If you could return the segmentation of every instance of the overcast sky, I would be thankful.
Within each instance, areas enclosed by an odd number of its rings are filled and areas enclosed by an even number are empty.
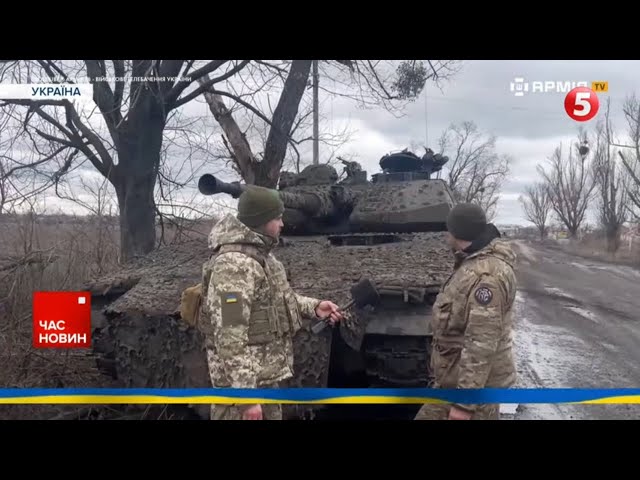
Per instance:
[[[378,161],[383,154],[390,150],[401,149],[413,142],[434,145],[442,132],[451,122],[474,121],[481,130],[497,137],[497,153],[511,155],[515,160],[509,180],[504,186],[497,213],[496,223],[526,224],[518,199],[525,185],[537,179],[536,165],[545,163],[546,159],[562,141],[567,147],[576,137],[578,126],[593,128],[603,109],[593,120],[586,122],[575,122],[564,112],[564,93],[528,93],[518,98],[510,90],[510,83],[517,77],[524,77],[525,82],[542,81],[609,81],[609,93],[599,95],[602,104],[610,96],[614,125],[622,134],[626,128],[621,112],[623,98],[634,91],[637,76],[640,72],[640,61],[465,61],[462,70],[454,79],[442,85],[442,90],[429,84],[421,98],[408,108],[406,117],[397,119],[382,111],[360,111],[342,101],[332,101],[334,122],[350,118],[357,131],[349,148],[370,172],[378,171]]]
[[[496,153],[509,155],[514,159],[509,177],[502,190],[495,221],[500,224],[528,224],[523,214],[518,198],[526,185],[538,180],[537,165],[546,165],[547,159],[561,143],[566,147],[575,142],[579,127],[594,128],[597,120],[602,117],[604,101],[611,97],[612,120],[618,134],[625,134],[626,126],[621,110],[625,96],[634,92],[636,75],[640,73],[640,61],[486,61],[477,60],[463,62],[461,71],[451,80],[443,82],[439,88],[430,82],[418,100],[408,106],[403,117],[397,118],[382,109],[360,110],[351,100],[321,95],[322,130],[338,130],[346,128],[351,132],[350,142],[341,147],[339,153],[352,155],[370,175],[379,171],[379,159],[388,152],[427,143],[437,152],[437,139],[450,124],[473,120],[482,132],[497,136]],[[609,81],[609,93],[599,94],[601,109],[595,118],[587,122],[575,122],[564,111],[565,92],[528,93],[518,97],[509,88],[516,77],[523,77],[525,82],[543,81],[580,82]],[[311,143],[302,152],[308,164],[311,160]],[[333,152],[321,145],[321,162]],[[195,104],[188,107],[194,111],[204,108]],[[588,221],[595,222],[592,209]]]
[[[497,154],[509,154],[514,160],[510,176],[502,191],[497,213],[496,224],[526,224],[518,199],[526,185],[538,179],[537,165],[546,163],[546,159],[562,141],[566,147],[575,140],[578,126],[594,127],[602,112],[602,107],[597,117],[589,122],[579,123],[568,117],[564,110],[564,92],[528,93],[518,98],[509,88],[516,77],[523,77],[525,82],[542,81],[609,81],[609,93],[600,94],[601,108],[606,97],[611,97],[614,127],[622,134],[626,127],[620,109],[625,96],[634,92],[636,75],[640,73],[640,61],[481,61],[463,61],[461,71],[452,79],[443,83],[440,89],[430,82],[419,99],[407,107],[405,117],[396,118],[382,109],[364,110],[357,108],[353,101],[321,94],[322,131],[348,128],[352,134],[349,142],[341,147],[339,153],[352,156],[371,174],[379,171],[379,160],[385,153],[414,145],[428,144],[436,151],[438,138],[450,124],[465,121],[474,121],[481,131],[497,136]],[[218,127],[202,98],[183,106],[182,114],[202,117],[201,130],[211,137],[219,139],[218,134],[210,135]],[[202,202],[193,187],[181,196],[185,202]],[[311,143],[301,150],[305,163],[311,163]],[[100,175],[88,166],[83,176],[99,181]],[[321,162],[333,152],[321,146]],[[49,206],[63,205],[59,200],[50,197]],[[229,171],[212,170],[231,180]],[[180,156],[175,162],[183,163],[184,159]],[[320,79],[326,84],[332,81]],[[210,172],[214,166],[206,166]]]

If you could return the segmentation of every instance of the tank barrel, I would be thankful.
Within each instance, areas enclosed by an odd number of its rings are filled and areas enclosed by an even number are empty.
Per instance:
[[[280,197],[286,207],[300,210],[309,215],[321,214],[323,209],[323,204],[321,200],[317,195],[310,193],[295,193],[279,191]],[[326,202],[332,207],[332,203]]]
[[[333,205],[329,202],[323,202],[328,205],[324,205],[322,201],[317,195],[310,193],[294,193],[279,191],[280,197],[287,208],[299,209],[309,215],[323,214],[326,209],[330,210]],[[210,174],[206,174],[200,177],[198,184],[199,191],[205,195],[212,195],[220,193],[225,193],[237,199],[248,186],[239,182],[227,183],[222,181]]]
[[[234,198],[238,198],[246,188],[246,184],[241,184],[237,182],[229,183],[224,182],[218,179],[214,176],[210,174],[206,174],[201,176],[198,183],[198,187],[200,192],[205,195],[212,195],[220,193],[226,193]]]

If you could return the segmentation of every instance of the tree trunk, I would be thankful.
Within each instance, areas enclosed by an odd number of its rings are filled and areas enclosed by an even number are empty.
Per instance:
[[[205,92],[204,96],[215,119],[219,123],[227,137],[234,156],[234,160],[243,179],[247,184],[255,184],[255,159],[245,135],[240,128],[235,120],[231,111],[226,106],[221,95]],[[202,81],[204,83],[209,77],[205,77]]]
[[[310,72],[312,60],[294,60],[284,84],[279,100],[272,117],[268,136],[266,141],[264,157],[260,162],[256,161],[247,139],[220,95],[208,93],[204,94],[210,110],[222,128],[228,140],[233,151],[234,161],[244,181],[248,183],[271,188],[276,188],[287,149],[291,130],[298,113],[300,102],[304,94]],[[201,84],[207,81],[206,77],[201,80]]]
[[[279,101],[272,118],[272,124],[267,139],[263,161],[259,163],[255,176],[255,184],[271,188],[275,188],[277,184],[284,159],[287,151],[287,147],[291,130],[298,112],[300,102],[304,94],[311,68],[312,60],[294,60],[284,85]]]
[[[126,129],[120,136],[116,145],[119,159],[114,185],[118,198],[120,218],[121,261],[126,262],[139,255],[146,255],[155,248],[156,236],[155,216],[156,210],[154,192],[159,165],[165,119],[160,106],[154,98],[148,96],[139,100],[141,103],[130,118]]]
[[[545,227],[540,227],[539,230],[540,237],[540,241],[543,241],[545,236]]]
[[[578,228],[580,227],[575,226],[571,226],[573,227],[568,228],[569,233],[569,237],[572,239],[578,239]]]
[[[122,262],[126,262],[138,255],[145,255],[154,249],[156,238],[155,219],[156,209],[153,196],[155,184],[155,177],[144,176],[138,177],[126,176],[120,186],[116,188],[119,205],[120,233],[120,249]]]
[[[620,237],[618,228],[607,228],[606,231],[606,236],[607,250],[611,253],[615,253],[619,249],[620,243]]]

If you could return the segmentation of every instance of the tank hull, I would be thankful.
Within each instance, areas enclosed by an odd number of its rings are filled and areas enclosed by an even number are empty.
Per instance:
[[[393,242],[383,243],[332,245],[329,236],[289,237],[273,252],[285,265],[292,288],[298,292],[344,304],[349,301],[349,288],[363,278],[370,278],[381,293],[381,301],[376,309],[355,310],[341,326],[315,334],[311,332],[312,321],[306,319],[294,342],[296,374],[287,384],[300,387],[351,386],[425,386],[428,379],[429,346],[430,342],[429,313],[439,286],[449,274],[452,264],[442,233],[418,233],[394,238]],[[186,388],[210,386],[203,337],[199,332],[182,321],[179,314],[180,293],[186,288],[200,281],[199,272],[208,252],[206,239],[164,247],[120,272],[87,286],[92,293],[94,306],[93,349],[101,370],[125,387]],[[285,406],[287,418],[323,418],[315,406]],[[397,408],[378,408],[371,411],[374,418],[396,418]],[[187,405],[204,418],[208,417],[207,407]],[[405,302],[404,288],[409,288]]]
[[[311,320],[305,319],[294,340],[294,376],[284,383],[292,387],[425,387],[430,381],[431,310],[438,291],[452,270],[453,260],[445,240],[446,218],[455,201],[445,181],[429,177],[447,158],[430,153],[422,158],[404,153],[383,157],[383,171],[370,181],[355,162],[346,162],[347,178],[339,182],[336,171],[330,165],[309,166],[298,175],[282,173],[280,195],[285,206],[283,240],[273,253],[284,263],[292,289],[300,293],[344,305],[350,301],[350,287],[365,278],[371,280],[381,297],[376,307],[350,310],[339,327],[313,334]],[[182,291],[201,281],[202,264],[210,255],[205,238],[191,242],[164,247],[120,271],[85,287],[92,292],[95,311],[93,330],[93,350],[104,372],[126,387],[183,388],[210,386],[203,336],[180,318],[179,307]],[[418,405],[402,405],[339,407],[284,405],[285,418],[329,418],[352,417],[413,419]],[[212,176],[203,176],[198,186],[204,195],[223,193],[237,198],[247,186],[224,183]],[[189,406],[203,418],[208,418],[207,406]]]

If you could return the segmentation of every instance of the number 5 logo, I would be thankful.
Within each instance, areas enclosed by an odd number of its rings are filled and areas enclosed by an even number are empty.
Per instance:
[[[565,98],[564,103],[564,107],[566,112],[573,120],[582,122],[590,120],[595,117],[599,109],[599,101],[595,92],[591,89],[587,87],[577,87],[570,91]]]

